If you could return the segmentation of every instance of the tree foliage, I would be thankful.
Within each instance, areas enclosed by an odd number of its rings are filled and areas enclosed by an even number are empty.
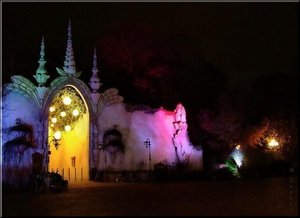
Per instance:
[[[268,150],[280,153],[287,158],[291,158],[295,155],[298,141],[297,131],[298,127],[296,121],[296,117],[287,117],[281,114],[277,114],[269,117],[265,117],[258,126],[251,127],[248,131],[248,136],[245,141],[246,144],[252,147],[259,148],[263,150]],[[273,138],[278,142],[278,146],[270,147],[269,143]]]
[[[193,56],[193,47],[187,43],[188,39],[183,37],[167,38],[156,29],[149,27],[120,23],[98,41],[98,45],[101,51],[101,59],[107,74],[102,76],[104,79],[119,88],[127,103],[138,104],[147,104],[153,107],[158,107],[162,106],[168,109],[174,109],[174,105],[181,101],[185,105],[190,105],[197,106],[199,103],[205,105],[212,104],[227,85],[227,78],[220,68],[198,57]],[[185,51],[183,55],[181,51]]]
[[[219,100],[215,110],[204,109],[200,110],[197,115],[197,119],[199,123],[200,128],[205,132],[201,133],[207,135],[206,140],[202,143],[206,144],[217,153],[223,155],[222,159],[226,158],[226,157],[235,145],[240,142],[241,132],[241,121],[238,113],[230,102],[226,96],[221,96]]]

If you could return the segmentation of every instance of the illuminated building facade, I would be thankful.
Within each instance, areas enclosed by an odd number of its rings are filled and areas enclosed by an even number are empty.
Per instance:
[[[202,148],[196,148],[190,143],[187,132],[186,114],[183,105],[179,104],[173,112],[162,109],[149,111],[137,110],[132,112],[126,111],[126,105],[123,101],[123,97],[118,94],[118,89],[110,88],[103,92],[99,92],[101,84],[98,73],[96,48],[94,52],[92,74],[88,85],[78,78],[82,74],[76,70],[72,43],[71,24],[69,22],[67,45],[63,70],[57,67],[58,77],[53,79],[46,87],[49,76],[45,67],[45,42],[42,38],[39,66],[34,77],[38,85],[37,86],[28,79],[20,75],[15,75],[11,77],[12,82],[4,85],[3,112],[3,130],[16,125],[16,120],[20,120],[27,125],[31,126],[33,130],[32,145],[30,149],[16,150],[6,149],[14,143],[8,144],[20,135],[3,132],[3,180],[14,180],[6,169],[22,169],[23,174],[31,172],[32,162],[32,154],[37,152],[43,154],[43,160],[44,168],[50,171],[57,171],[71,181],[80,181],[92,179],[91,173],[94,168],[98,171],[146,170],[153,169],[154,165],[161,162],[169,164],[186,163],[193,169],[202,170]],[[12,146],[18,147],[16,143]]]

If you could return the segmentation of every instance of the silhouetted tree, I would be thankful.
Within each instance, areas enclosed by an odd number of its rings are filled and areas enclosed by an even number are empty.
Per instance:
[[[167,38],[156,29],[142,26],[121,23],[113,27],[111,31],[98,41],[98,46],[101,51],[101,58],[106,75],[101,75],[105,81],[117,87],[125,98],[126,103],[139,104],[147,104],[153,107],[163,106],[168,109],[173,109],[178,102],[182,102],[186,105],[193,105],[193,107],[198,104],[206,105],[210,105],[214,103],[218,97],[224,90],[227,85],[227,79],[223,71],[216,66],[199,58],[195,58],[192,51],[194,48],[186,42],[188,39],[181,37],[174,39]],[[191,62],[190,59],[197,60]]]
[[[161,46],[159,35],[152,29],[148,27],[144,27],[122,23],[113,27],[111,32],[107,33],[98,43],[102,54],[101,58],[107,67],[106,69],[107,73],[116,86],[120,89],[120,91],[127,101],[135,104],[140,103],[158,106],[165,94],[166,87],[170,87],[167,77],[170,77],[171,71],[167,58],[163,57],[169,52],[162,52],[168,50],[167,46]]]
[[[253,86],[254,93],[252,101],[252,105],[256,105],[255,109],[250,113],[255,113],[253,116],[259,121],[264,117],[279,113],[288,114],[293,114],[297,113],[298,109],[298,91],[297,93],[298,81],[296,75],[292,74],[282,73],[276,72],[278,73],[268,73],[270,74],[260,76],[254,81]]]
[[[35,146],[34,140],[33,137],[33,131],[32,126],[29,125],[25,123],[20,119],[18,119],[20,118],[16,119],[16,125],[8,128],[3,131],[3,132],[7,134],[10,139],[3,144],[3,160],[5,165],[9,165],[10,162],[14,162],[15,159],[16,161],[17,166],[19,165],[22,160],[25,151],[30,148],[34,148]]]

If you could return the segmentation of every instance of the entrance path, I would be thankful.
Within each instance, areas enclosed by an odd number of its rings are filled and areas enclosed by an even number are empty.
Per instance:
[[[30,193],[5,193],[3,196],[3,216],[9,215],[20,216],[31,215],[46,216],[82,215],[80,216],[125,215],[207,215],[247,215],[254,216],[259,215],[263,216],[270,215],[298,215],[298,180],[295,178],[271,178],[267,179],[240,180],[234,181],[204,181],[182,182],[148,183],[108,183],[86,182],[70,183],[68,191],[57,193],[36,194]]]

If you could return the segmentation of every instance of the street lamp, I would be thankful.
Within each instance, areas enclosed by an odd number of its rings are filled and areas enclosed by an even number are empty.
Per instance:
[[[49,138],[51,138],[49,145],[49,147],[52,142],[53,142],[54,145],[57,150],[60,144],[61,137],[61,133],[60,131],[56,131],[53,135],[48,137]]]
[[[151,143],[149,138],[148,137],[146,141],[144,141],[144,143],[147,149],[148,147],[149,150],[149,167],[151,170],[151,152],[150,147],[151,149]]]
[[[50,146],[53,141],[53,143],[54,145],[57,150],[60,144],[61,137],[61,133],[62,132],[58,131],[56,132],[52,135],[47,138],[51,138],[51,139],[48,145],[48,150],[46,159],[47,167],[48,172],[49,170],[49,155],[51,155]]]

